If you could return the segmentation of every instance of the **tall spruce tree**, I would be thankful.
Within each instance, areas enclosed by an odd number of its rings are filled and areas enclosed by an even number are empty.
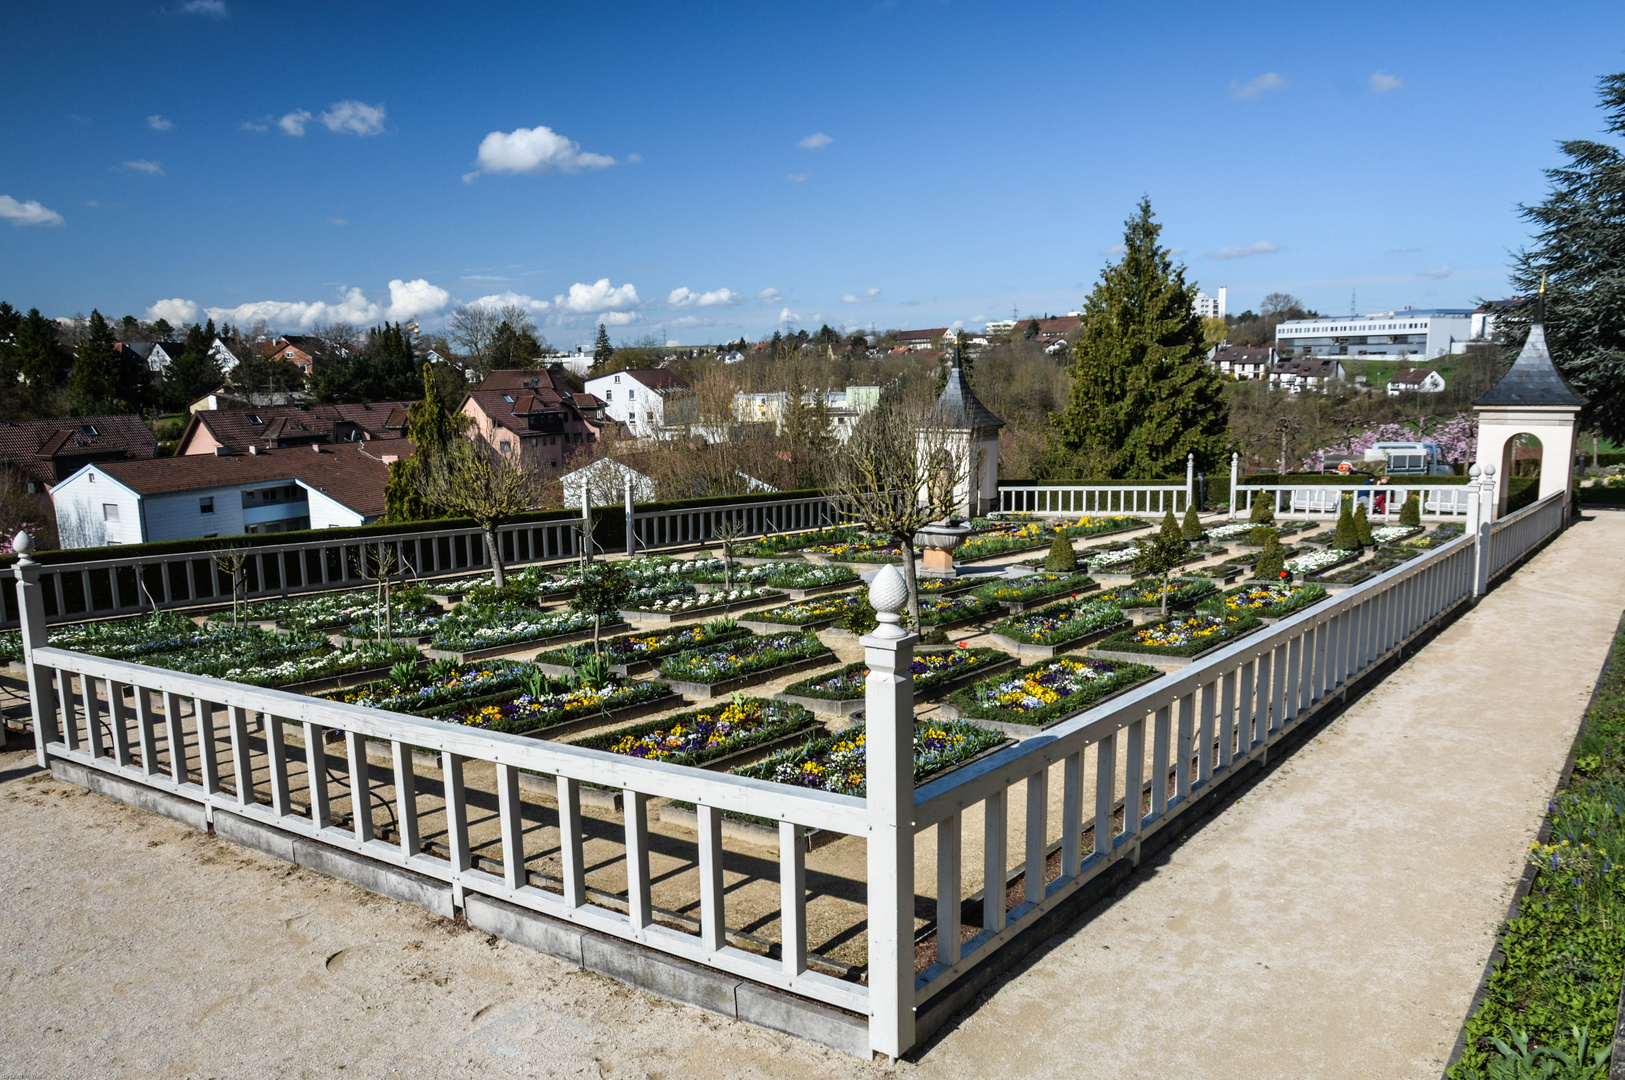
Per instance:
[[[615,351],[610,342],[605,324],[600,323],[597,330],[593,352],[593,362],[592,369],[594,373],[602,373],[610,361]]]
[[[53,400],[67,373],[67,355],[60,342],[55,325],[33,307],[22,319],[17,328],[13,352],[14,360],[24,385],[25,409],[36,415],[49,415]]]
[[[1073,351],[1071,399],[1065,411],[1053,415],[1055,467],[1089,478],[1156,478],[1180,472],[1189,453],[1195,453],[1199,470],[1217,469],[1228,447],[1228,407],[1220,375],[1204,363],[1205,349],[1201,321],[1192,311],[1196,288],[1186,284],[1184,266],[1175,266],[1167,249],[1158,245],[1161,226],[1154,221],[1149,199],[1142,198],[1136,215],[1126,222],[1122,261],[1108,265],[1085,303],[1083,327]]]
[[[223,377],[218,364],[210,350],[214,337],[195,323],[188,330],[181,355],[173,360],[163,374],[163,397],[170,408],[183,409],[192,402],[221,386]]]
[[[1580,421],[1615,441],[1625,440],[1625,153],[1613,145],[1586,140],[1569,140],[1558,144],[1569,162],[1545,172],[1552,186],[1546,200],[1535,206],[1520,206],[1520,213],[1535,227],[1534,244],[1516,254],[1509,280],[1516,293],[1533,297],[1544,274],[1548,277],[1545,328],[1554,361],[1576,390],[1589,399]],[[1625,135],[1625,72],[1600,79],[1599,92],[1609,134]],[[1527,336],[1533,304],[1501,312],[1497,330],[1504,343],[1516,349]]]
[[[82,413],[104,413],[121,411],[118,400],[119,382],[119,359],[116,349],[116,338],[111,327],[97,310],[93,309],[88,323],[86,336],[76,351],[69,388],[73,399],[73,408]]]

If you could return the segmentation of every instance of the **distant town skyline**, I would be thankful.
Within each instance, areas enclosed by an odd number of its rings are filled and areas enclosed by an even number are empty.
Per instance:
[[[1285,291],[1325,314],[1473,305],[1506,294],[1507,252],[1528,242],[1516,204],[1540,201],[1561,139],[1602,137],[1595,81],[1620,68],[1625,9],[1581,1],[1562,13],[1586,34],[1536,33],[1528,6],[1371,5],[1353,22],[1336,10],[1265,4],[1216,22],[1211,5],[1156,8],[844,4],[813,9],[724,5],[619,9],[171,0],[148,4],[35,5],[12,12],[0,131],[0,299],[58,317],[99,308],[105,315],[226,320],[296,333],[319,321],[412,320],[434,330],[457,303],[518,302],[555,346],[587,345],[601,320],[618,341],[653,333],[682,345],[768,336],[776,329],[952,326],[1079,309],[1143,193],[1192,280],[1238,313]]]

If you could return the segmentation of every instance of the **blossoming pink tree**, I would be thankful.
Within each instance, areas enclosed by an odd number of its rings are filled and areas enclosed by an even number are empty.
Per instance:
[[[1378,442],[1405,442],[1424,441],[1438,443],[1443,449],[1446,459],[1453,462],[1471,462],[1476,458],[1477,420],[1473,414],[1464,412],[1424,427],[1421,435],[1412,427],[1400,424],[1384,424],[1375,426],[1342,441],[1335,441],[1300,463],[1300,468],[1314,470],[1322,468],[1325,456],[1358,457]]]

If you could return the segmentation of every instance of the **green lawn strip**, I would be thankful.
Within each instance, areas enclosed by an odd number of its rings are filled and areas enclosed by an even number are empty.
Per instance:
[[[1130,662],[1069,656],[1059,656],[1003,673],[951,693],[946,700],[967,717],[1036,727],[1084,710],[1105,697],[1161,674],[1152,666]]]
[[[672,764],[696,766],[810,728],[818,722],[812,713],[800,705],[757,698],[740,698],[723,704],[642,723],[574,741],[572,745]]]
[[[1177,657],[1191,657],[1221,644],[1232,641],[1260,625],[1260,618],[1247,611],[1222,617],[1202,614],[1173,617],[1154,624],[1128,629],[1107,637],[1096,643],[1095,649]],[[1142,635],[1167,637],[1175,644],[1157,645],[1142,641]]]
[[[1008,653],[992,648],[918,650],[914,659],[913,688],[917,695],[934,687],[1008,659]],[[827,671],[791,684],[781,692],[787,695],[828,700],[851,700],[864,697],[868,668],[862,661],[845,666],[833,673]]]
[[[1535,870],[1530,886],[1500,935],[1501,956],[1489,978],[1486,998],[1465,1024],[1465,1051],[1446,1073],[1450,1080],[1477,1080],[1504,1063],[1493,1039],[1511,1043],[1511,1031],[1528,1035],[1531,1046],[1575,1050],[1572,1029],[1586,1030],[1593,1048],[1612,1042],[1625,970],[1625,814],[1625,632],[1616,632],[1613,647],[1573,748],[1574,770],[1549,804],[1546,821],[1528,857]]]

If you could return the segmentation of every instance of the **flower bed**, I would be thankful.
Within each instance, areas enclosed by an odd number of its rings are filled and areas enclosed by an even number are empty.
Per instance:
[[[1279,618],[1308,606],[1324,598],[1329,594],[1322,586],[1314,584],[1280,582],[1244,585],[1226,592],[1203,605],[1203,610],[1216,613],[1222,609],[1225,613],[1248,612],[1261,617]]]
[[[432,641],[435,648],[457,653],[548,638],[593,629],[593,616],[568,611],[546,614],[525,608],[472,608],[460,605],[441,620]]]
[[[801,550],[811,546],[841,544],[860,538],[863,534],[858,528],[849,526],[828,528],[806,532],[777,535],[763,538],[739,545],[735,554],[746,557],[774,558],[788,552]]]
[[[661,684],[640,680],[612,682],[600,688],[575,687],[537,697],[524,693],[507,702],[472,706],[436,717],[446,722],[513,734],[522,734],[559,725],[566,722],[647,703],[671,696],[668,688]]]
[[[1426,550],[1434,548],[1459,538],[1464,532],[1464,526],[1459,523],[1452,522],[1439,525],[1430,533],[1413,541],[1409,542],[1404,546]]]
[[[670,655],[659,665],[661,678],[690,683],[717,683],[827,654],[828,650],[813,632],[803,631],[724,641]]]
[[[329,700],[411,714],[469,699],[491,695],[520,687],[531,669],[530,665],[508,660],[497,660],[460,664],[446,662],[415,669],[409,681],[381,680],[323,695]]]
[[[812,713],[796,704],[753,698],[736,698],[723,707],[689,712],[577,741],[575,745],[636,758],[682,765],[699,765],[811,728],[816,722]]]
[[[735,564],[731,576],[734,585],[754,585],[782,589],[802,589],[856,582],[859,575],[845,566],[812,564],[805,561],[779,561],[759,564]],[[697,583],[718,584],[725,582],[724,564],[721,558],[691,559],[683,575],[686,579]]]
[[[748,630],[728,623],[715,622],[703,624],[690,624],[644,633],[629,633],[601,640],[598,652],[612,667],[620,667],[630,673],[633,668],[641,669],[664,657],[701,646],[751,636]],[[539,653],[535,658],[536,663],[572,667],[594,657],[594,649],[590,641]]]
[[[417,649],[410,645],[392,640],[376,640],[344,645],[338,648],[317,649],[274,663],[258,660],[241,663],[218,672],[217,677],[236,682],[265,686],[283,686],[329,679],[348,674],[390,667],[402,661],[416,664],[422,657]],[[171,664],[166,657],[162,665],[170,668]],[[196,670],[176,667],[175,670]]]
[[[834,737],[816,739],[798,747],[780,752],[761,762],[731,770],[734,774],[788,785],[862,797],[866,796],[866,729],[857,723]],[[913,767],[915,783],[978,755],[1005,741],[1004,735],[969,722],[937,720],[914,725]]]
[[[1160,674],[1148,664],[1057,656],[978,683],[950,694],[947,702],[965,717],[1032,727],[1042,726],[1080,712],[1110,695]]]
[[[1256,523],[1248,522],[1239,522],[1210,527],[1205,530],[1205,536],[1211,540],[1220,540],[1244,538],[1250,535],[1252,530],[1259,527]]]
[[[974,595],[1003,604],[1025,604],[1044,600],[1068,593],[1075,594],[1095,587],[1095,581],[1085,573],[1038,573],[1019,578],[992,581],[977,588]]]
[[[817,544],[802,549],[803,555],[811,558],[844,562],[883,563],[896,561],[900,558],[901,546],[891,539],[870,534],[861,534],[856,538],[841,542]],[[919,549],[915,549],[916,557],[920,554]]]
[[[1219,568],[1227,570],[1234,569],[1250,569],[1256,566],[1262,554],[1261,549],[1228,559],[1219,564]],[[1283,548],[1283,559],[1289,559],[1304,554],[1304,550],[1296,547]]]
[[[944,627],[972,620],[978,617],[1000,609],[998,602],[972,594],[962,594],[950,596],[923,596],[919,598],[919,613],[921,626]]]
[[[1404,547],[1387,549],[1368,561],[1314,575],[1309,580],[1324,584],[1356,584],[1419,556],[1422,552],[1414,550],[1407,551]]]
[[[782,595],[778,590],[764,587],[747,586],[715,591],[702,595],[692,592],[693,586],[687,585],[687,594],[676,594],[663,599],[646,597],[647,590],[643,590],[628,601],[622,616],[635,617],[641,613],[668,615],[681,614],[701,609],[720,608],[731,604],[759,602]]]
[[[1356,558],[1359,553],[1335,548],[1330,548],[1322,551],[1311,552],[1286,560],[1285,569],[1290,573],[1303,575],[1312,574],[1343,563]]]
[[[1374,541],[1380,544],[1393,543],[1404,540],[1421,532],[1421,528],[1414,526],[1382,526],[1373,529],[1372,534]]]
[[[1103,639],[1097,647],[1102,650],[1184,658],[1193,657],[1216,646],[1232,641],[1260,625],[1260,619],[1249,611],[1223,615],[1193,614],[1122,631]]]
[[[47,646],[95,654],[118,659],[130,659],[150,653],[176,650],[205,640],[215,629],[200,626],[184,616],[167,611],[121,619],[68,624],[48,629]],[[0,659],[19,663],[23,656],[22,639],[19,631],[7,631],[0,635]]]
[[[960,648],[917,652],[910,667],[915,697],[934,688],[1007,660],[1007,655],[996,648]],[[838,701],[848,701],[864,698],[868,668],[863,662],[848,664],[833,675],[827,674],[790,684],[782,693],[789,696]]]
[[[953,553],[956,561],[967,562],[1015,551],[1025,551],[1049,546],[1053,540],[1054,530],[1046,524],[1034,522],[1011,527],[1006,527],[968,537]]]
[[[1057,604],[1035,611],[1011,616],[992,625],[988,631],[1019,643],[1053,646],[1076,640],[1123,623],[1122,609],[1116,604],[1106,599],[1092,599],[1086,602]]]
[[[313,630],[360,626],[370,630],[375,626],[380,632],[385,626],[385,607],[374,588],[305,598],[255,602],[247,607],[249,619],[274,621],[293,630]],[[409,622],[421,622],[422,617],[441,613],[441,607],[418,589],[405,589],[391,597],[392,621],[397,625]]]
[[[1101,593],[1101,599],[1126,609],[1141,608],[1161,608],[1163,603],[1163,586],[1157,580],[1145,579]],[[1168,586],[1166,600],[1169,607],[1192,603],[1216,591],[1217,587],[1210,578],[1172,579]]]
[[[373,642],[352,648],[336,649],[317,632],[279,633],[254,627],[207,627],[195,642],[168,651],[148,650],[122,658],[161,668],[261,685],[274,685],[326,677],[390,664],[402,658],[416,659],[419,654],[412,647],[394,642]]]
[[[840,619],[863,606],[868,601],[863,590],[830,595],[751,613],[750,620],[756,622],[801,626],[826,623]]]
[[[1103,572],[1126,573],[1136,554],[1135,545],[1125,543],[1087,550],[1078,554],[1079,563],[1087,566],[1090,572]]]

